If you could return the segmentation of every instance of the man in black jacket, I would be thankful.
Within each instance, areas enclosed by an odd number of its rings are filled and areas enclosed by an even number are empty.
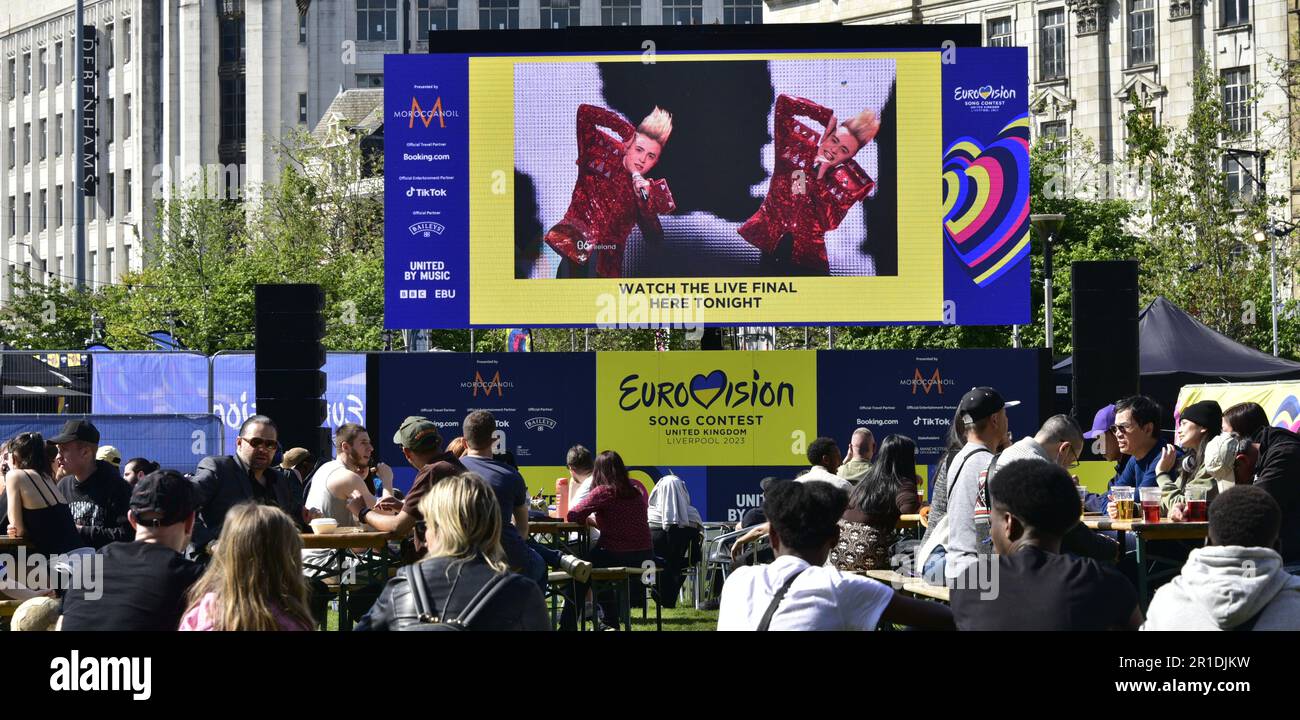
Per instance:
[[[1282,511],[1282,523],[1279,541],[1281,554],[1288,569],[1300,565],[1300,436],[1283,428],[1265,426],[1257,430],[1237,455],[1235,468],[1236,482],[1242,484],[1253,484],[1265,490],[1277,501]]]
[[[266,416],[252,415],[241,426],[234,456],[210,456],[201,461],[192,480],[196,491],[195,504],[199,514],[192,539],[195,548],[203,548],[219,536],[226,514],[234,505],[248,501],[279,507],[305,530],[302,514],[303,502],[301,489],[294,478],[272,464],[277,448],[278,431],[273,421]]]
[[[113,542],[133,540],[134,532],[127,518],[131,492],[130,487],[111,463],[96,459],[100,437],[99,431],[90,422],[83,420],[71,420],[66,422],[61,432],[48,440],[58,447],[58,456],[68,474],[59,482],[59,489],[67,501],[79,534],[88,546],[99,549]]]

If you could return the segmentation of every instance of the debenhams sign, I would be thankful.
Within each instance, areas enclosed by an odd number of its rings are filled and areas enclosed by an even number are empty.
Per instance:
[[[96,26],[86,24],[83,28],[83,38],[80,50],[80,71],[79,80],[82,90],[81,123],[81,141],[83,149],[82,178],[83,195],[92,196],[96,195],[97,172],[96,138],[97,82],[96,52],[97,48],[97,35]]]

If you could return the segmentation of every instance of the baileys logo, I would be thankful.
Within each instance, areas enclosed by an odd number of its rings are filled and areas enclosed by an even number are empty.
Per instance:
[[[795,389],[792,383],[763,380],[757,370],[753,371],[752,379],[732,382],[723,370],[717,369],[706,375],[697,373],[687,382],[641,382],[639,374],[632,374],[623,378],[619,386],[621,393],[618,406],[626,412],[642,407],[657,409],[686,408],[693,403],[706,410],[721,399],[723,408],[793,406],[795,402]]]

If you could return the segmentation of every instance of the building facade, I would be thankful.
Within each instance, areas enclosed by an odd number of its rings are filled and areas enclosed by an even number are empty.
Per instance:
[[[348,89],[382,87],[384,54],[427,52],[430,32],[484,28],[560,28],[577,25],[741,24],[762,22],[762,0],[85,0],[85,24],[97,27],[98,188],[86,205],[86,285],[93,287],[116,281],[124,271],[142,267],[145,241],[153,235],[159,200],[190,192],[237,199],[276,179],[280,146],[289,132],[314,128],[337,95]],[[8,299],[21,272],[38,281],[74,282],[75,143],[80,139],[74,111],[77,69],[73,0],[21,0],[0,6],[0,271],[0,303]]]
[[[818,0],[768,0],[765,23],[841,22],[846,24],[973,23],[983,28],[986,46],[1026,46],[1029,59],[1032,131],[1036,137],[1065,137],[1077,132],[1093,142],[1101,163],[1115,163],[1124,157],[1126,120],[1136,98],[1154,123],[1184,125],[1192,107],[1192,81],[1198,58],[1205,58],[1225,84],[1223,100],[1228,118],[1237,130],[1258,131],[1259,138],[1231,145],[1241,153],[1226,153],[1222,161],[1230,185],[1246,186],[1261,174],[1256,153],[1267,148],[1268,191],[1291,194],[1291,215],[1300,215],[1300,175],[1286,157],[1297,141],[1292,132],[1290,94],[1279,78],[1279,66],[1293,61],[1299,0]],[[1258,94],[1256,103],[1247,102],[1252,92]]]

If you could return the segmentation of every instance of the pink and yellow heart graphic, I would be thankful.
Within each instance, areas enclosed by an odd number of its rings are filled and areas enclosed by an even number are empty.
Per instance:
[[[986,146],[976,138],[962,137],[946,150],[943,167],[944,199],[944,234],[949,248],[954,251],[977,286],[984,287],[1014,267],[1029,255],[1029,129],[1027,116],[1021,116],[1002,129],[994,140]]]

